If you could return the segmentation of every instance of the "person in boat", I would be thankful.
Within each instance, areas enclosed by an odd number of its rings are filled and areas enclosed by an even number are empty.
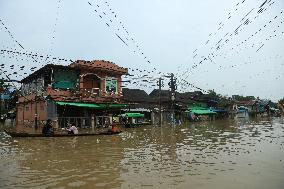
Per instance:
[[[111,125],[111,130],[109,130],[113,133],[120,133],[121,131],[120,127],[118,126],[119,120],[115,119],[114,119],[112,124]]]
[[[72,125],[71,126],[68,130],[67,128],[68,134],[78,134],[78,130],[76,126]]]
[[[121,130],[118,125],[114,124],[113,123],[111,131],[114,133],[120,133],[121,131]]]
[[[46,122],[46,123],[43,128],[42,130],[42,134],[49,135],[55,134],[54,133],[54,129],[53,131],[52,123],[51,119],[48,119]]]

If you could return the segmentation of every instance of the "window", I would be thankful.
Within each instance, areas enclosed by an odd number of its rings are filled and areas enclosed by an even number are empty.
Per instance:
[[[29,107],[27,105],[25,108],[26,111],[29,111]]]
[[[118,79],[109,77],[107,78],[106,79],[106,88],[105,88],[107,93],[117,93],[117,87],[118,89],[117,84],[117,80]]]
[[[75,71],[67,70],[55,70],[54,73],[53,88],[58,89],[75,89],[77,84],[77,73]]]

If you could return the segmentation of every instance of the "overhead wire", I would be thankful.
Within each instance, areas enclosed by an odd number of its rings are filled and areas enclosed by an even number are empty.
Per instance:
[[[209,61],[213,62],[212,57],[210,57],[210,52],[208,57],[204,56],[200,57],[203,59],[197,64],[195,64],[190,68],[186,69],[181,75],[185,77],[188,77],[184,75],[188,75],[193,72],[191,71],[196,68],[197,68],[198,65],[203,64],[204,60],[205,61],[211,60]],[[219,40],[216,44],[217,46],[222,40],[223,39]],[[228,41],[228,39],[224,40],[223,40],[226,44]],[[248,14],[252,12],[252,10],[251,10],[246,16],[250,15]],[[212,54],[214,59],[214,55],[211,51],[211,56]],[[237,28],[238,29],[243,25],[241,25]],[[194,50],[193,53],[196,53],[196,50]],[[226,36],[229,34],[227,33],[225,36]],[[264,46],[262,45],[260,48],[261,48]],[[220,48],[219,49],[217,48],[216,50],[219,50]],[[276,18],[278,17],[274,17],[274,19]],[[232,33],[230,36],[232,37]],[[242,21],[244,18],[243,16]],[[272,4],[268,5],[271,6],[271,5]],[[263,13],[263,11],[260,12]],[[261,13],[259,12],[258,12],[259,14]],[[255,19],[257,18],[256,16]],[[236,31],[236,29],[234,30]],[[282,12],[281,13],[282,15]]]
[[[62,0],[57,0],[57,4],[55,16],[55,20],[52,30],[52,36],[50,40],[50,47],[49,51],[50,57],[53,52],[53,50],[55,46],[54,46],[55,44],[57,31],[59,19],[60,10],[62,7]],[[48,62],[46,59],[45,65],[52,62],[52,60],[48,60]]]
[[[95,13],[99,16],[100,20],[105,19],[104,21],[106,25],[115,35],[123,44],[130,48],[135,48],[131,51],[135,53],[139,51],[139,55],[143,57],[143,60],[150,64],[151,64],[151,62],[147,57],[143,51],[142,51],[140,46],[137,43],[133,36],[130,36],[130,32],[127,29],[122,22],[123,21],[118,20],[118,14],[110,7],[110,3],[107,1],[101,5],[97,2],[89,0],[88,3],[90,6],[94,8]],[[103,10],[103,6],[108,6],[104,9]],[[109,15],[110,19],[105,18]],[[118,25],[118,28],[115,24],[115,21]],[[155,70],[157,68],[153,67],[154,71]],[[134,45],[129,45],[132,43]]]

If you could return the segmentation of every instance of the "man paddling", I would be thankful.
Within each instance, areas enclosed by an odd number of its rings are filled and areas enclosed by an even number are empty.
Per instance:
[[[42,130],[42,134],[49,135],[53,135],[54,133],[53,126],[52,128],[52,123],[51,119],[48,119],[46,122],[46,123],[43,128]]]

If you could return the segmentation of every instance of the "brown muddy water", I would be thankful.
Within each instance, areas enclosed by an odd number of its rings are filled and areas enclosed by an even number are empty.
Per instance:
[[[270,119],[246,120],[229,120],[201,123],[192,123],[187,125],[172,127],[167,126],[161,127],[143,127],[131,129],[125,129],[123,133],[115,136],[101,136],[58,138],[12,138],[0,131],[0,188],[51,188],[56,189],[79,188],[163,188],[218,188],[254,188],[273,189],[284,188],[284,118],[272,118]]]

